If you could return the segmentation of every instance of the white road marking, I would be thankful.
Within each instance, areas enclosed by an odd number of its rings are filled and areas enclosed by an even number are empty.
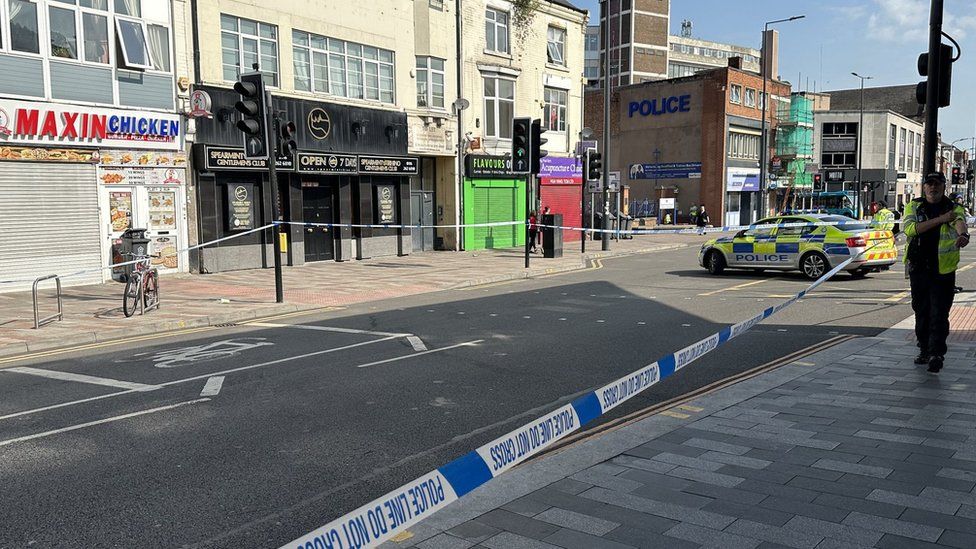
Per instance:
[[[426,351],[427,348],[423,341],[418,337],[413,335],[411,335],[406,338],[411,345],[415,351]]]
[[[567,319],[568,318],[562,317],[557,320],[562,321],[566,321]]]
[[[191,377],[162,383],[155,387],[159,388],[196,381],[218,375],[224,375],[283,363],[345,350],[399,338],[399,334],[379,339],[352,344],[340,347],[322,350],[260,363]],[[133,389],[62,403],[0,416],[0,420],[7,419],[89,402],[133,393],[138,390]]]
[[[225,376],[213,376],[208,379],[200,394],[201,397],[209,397],[218,395],[222,388]]]
[[[0,446],[3,446],[25,441],[37,439],[98,425],[149,414],[168,410],[192,404],[208,401],[212,399],[206,398],[201,398],[193,400],[122,415],[112,417],[58,429],[21,437],[0,441]]]
[[[357,368],[363,368],[388,363],[397,361],[422,355],[435,353],[461,347],[469,346],[473,346],[485,341],[480,339],[463,343],[437,349],[430,350],[408,355],[362,364],[357,366]]]
[[[395,333],[363,330],[348,328],[295,324],[285,324],[258,322],[254,322],[247,325],[254,326],[276,328],[291,328],[341,333],[386,336],[391,336],[404,337],[412,334],[404,333]]]
[[[65,381],[69,381],[120,388],[128,389],[136,391],[151,391],[157,389],[159,386],[124,381],[112,379],[52,370],[47,370],[28,367],[16,367],[5,369],[0,371],[12,372]]]

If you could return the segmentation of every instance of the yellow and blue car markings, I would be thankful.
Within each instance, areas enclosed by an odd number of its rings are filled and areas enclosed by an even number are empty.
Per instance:
[[[754,267],[788,269],[799,269],[800,259],[810,251],[816,251],[824,254],[833,266],[852,256],[852,249],[848,244],[847,238],[859,236],[872,243],[881,240],[887,240],[870,249],[852,265],[856,267],[871,266],[886,266],[895,262],[897,255],[892,233],[888,231],[866,231],[861,228],[845,229],[841,226],[816,226],[808,231],[789,231],[790,227],[778,227],[765,230],[753,235],[741,233],[711,240],[704,244],[699,255],[699,263],[703,265],[705,254],[712,249],[721,251],[729,267]],[[765,219],[756,224],[761,225],[802,222],[816,223],[822,221],[821,216],[794,215]],[[859,248],[854,248],[854,253],[861,252]]]

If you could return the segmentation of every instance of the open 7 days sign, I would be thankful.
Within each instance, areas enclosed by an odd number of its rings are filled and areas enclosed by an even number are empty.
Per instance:
[[[182,148],[180,115],[143,111],[132,111],[24,101],[0,100],[0,144],[26,145],[85,146],[108,146],[132,149],[163,149],[178,150]]]

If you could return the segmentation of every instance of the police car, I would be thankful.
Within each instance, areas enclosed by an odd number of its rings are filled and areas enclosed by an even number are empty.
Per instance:
[[[732,236],[713,239],[704,243],[699,254],[699,264],[713,274],[721,274],[726,268],[767,269],[788,271],[799,270],[809,279],[817,279],[834,267],[853,256],[857,258],[844,269],[857,278],[873,271],[886,270],[897,261],[897,252],[892,231],[870,230],[869,225],[844,216],[823,214],[772,216],[759,221],[755,225],[773,225],[773,227],[745,229]],[[838,225],[818,225],[788,226],[803,223],[838,223]]]

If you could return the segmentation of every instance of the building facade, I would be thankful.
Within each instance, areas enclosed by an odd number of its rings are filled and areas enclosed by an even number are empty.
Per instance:
[[[321,2],[321,9],[309,12],[306,3],[293,0],[266,5],[234,0],[218,0],[197,4],[194,23],[197,58],[196,87],[212,96],[214,117],[197,119],[192,164],[198,202],[201,242],[240,233],[273,221],[276,208],[287,225],[284,252],[289,266],[312,261],[362,259],[451,246],[430,229],[338,227],[330,225],[434,225],[437,217],[451,222],[458,202],[455,188],[457,124],[452,105],[457,95],[455,14],[451,4],[392,0],[350,6],[333,0]],[[245,160],[233,106],[237,96],[231,89],[241,72],[251,72],[256,63],[273,97],[274,110],[296,125],[297,154],[293,158],[277,160],[279,202],[274,209],[265,163]],[[247,234],[220,246],[201,249],[194,264],[202,273],[268,266],[273,263],[269,231]],[[242,207],[234,193],[249,196]]]
[[[648,81],[664,79],[668,77],[670,0],[609,0],[601,3],[600,30],[610,29],[610,72],[612,86],[627,85]],[[605,43],[601,37],[599,52],[601,57],[600,66],[604,68]]]
[[[461,114],[461,126],[464,137],[465,172],[461,184],[461,217],[466,225],[525,220],[527,193],[530,211],[549,205],[553,211],[578,220],[582,188],[581,171],[574,158],[576,143],[582,130],[582,99],[584,80],[584,47],[587,13],[563,0],[541,1],[533,16],[525,19],[510,3],[499,0],[463,0],[461,32],[462,96],[470,105]],[[541,119],[549,157],[543,159],[539,185],[527,185],[525,177],[512,175],[510,161],[512,120],[520,115]],[[524,242],[524,225],[466,228],[461,236],[461,245],[467,250],[513,246]]]
[[[831,110],[815,112],[814,141],[814,157],[819,160],[823,188],[818,190],[847,192],[855,202],[860,199],[864,208],[874,201],[885,200],[890,206],[899,207],[921,194],[923,140],[924,126],[915,120],[889,110],[865,110],[863,114],[864,125],[863,132],[859,130],[861,111],[836,109],[831,95]],[[861,138],[861,186],[858,190],[858,142]]]
[[[188,255],[176,253],[189,241],[185,154],[186,119],[181,115],[189,81],[185,75],[187,49],[182,28],[187,4],[182,0],[71,1],[37,0],[12,0],[0,3],[0,103],[0,253],[0,280],[30,279],[41,275],[81,271],[86,274],[65,279],[64,284],[100,283],[114,274],[102,268],[120,258],[117,244],[123,231],[130,228],[147,229],[151,253],[164,255],[152,261],[163,273],[188,269]],[[3,286],[0,291],[30,287],[28,282]]]
[[[610,170],[620,173],[620,182],[629,188],[629,199],[661,205],[661,199],[674,199],[672,215],[680,222],[688,222],[691,206],[705,204],[713,224],[748,224],[762,216],[763,190],[759,182],[762,81],[757,75],[726,66],[686,77],[620,87],[611,94],[611,143]],[[596,130],[596,139],[602,139],[603,91],[589,92],[586,99],[586,124]],[[790,92],[789,84],[777,81],[767,81],[769,101],[789,100]],[[772,135],[776,127],[775,109],[771,107],[767,112],[767,123]],[[773,150],[773,138],[768,142],[770,158]]]
[[[669,35],[668,78],[674,78],[688,76],[698,72],[728,65],[728,58],[739,57],[742,61],[741,66],[744,71],[759,74],[761,50],[742,46],[722,43],[681,35]]]

